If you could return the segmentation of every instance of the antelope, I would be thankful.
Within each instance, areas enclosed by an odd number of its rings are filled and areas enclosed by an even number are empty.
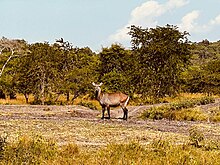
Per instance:
[[[97,99],[102,107],[102,118],[100,119],[104,119],[105,118],[104,116],[106,108],[107,108],[108,117],[105,117],[108,119],[110,119],[110,107],[116,107],[121,106],[122,109],[124,113],[122,120],[127,120],[128,114],[128,109],[126,107],[128,103],[129,99],[129,96],[125,94],[120,92],[114,93],[102,93],[100,86],[104,83],[96,84],[93,82],[92,84],[95,88],[96,99]]]

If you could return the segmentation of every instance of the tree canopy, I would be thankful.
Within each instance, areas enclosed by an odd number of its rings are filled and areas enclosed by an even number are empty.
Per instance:
[[[166,95],[172,95],[178,92],[180,88],[180,74],[188,65],[190,61],[190,46],[187,37],[188,33],[184,32],[180,32],[176,26],[166,25],[168,26],[163,27],[149,28],[151,29],[132,26],[129,33],[131,36],[131,41],[133,52],[135,55],[135,57],[137,68],[135,79],[137,86],[139,87],[138,92],[145,94],[150,95],[157,97],[162,97]]]
[[[44,104],[51,101],[56,102],[61,95],[65,95],[67,101],[74,100],[76,97],[85,95],[93,90],[91,82],[104,82],[104,91],[121,91],[128,94],[132,97],[135,93],[142,97],[150,97],[159,98],[167,95],[172,96],[182,91],[191,92],[220,93],[220,79],[219,75],[220,57],[220,42],[209,42],[207,39],[199,43],[192,43],[187,40],[188,33],[179,31],[177,26],[169,25],[162,27],[158,26],[155,28],[144,28],[132,25],[129,34],[131,37],[131,49],[126,49],[120,44],[113,44],[109,47],[105,47],[98,53],[93,52],[89,47],[79,48],[61,38],[50,44],[46,42],[29,44],[24,40],[12,40],[5,38],[0,39],[0,97],[5,98],[4,94],[13,98],[19,93],[24,95],[28,103],[29,101],[29,95],[34,95],[35,103],[40,104]]]

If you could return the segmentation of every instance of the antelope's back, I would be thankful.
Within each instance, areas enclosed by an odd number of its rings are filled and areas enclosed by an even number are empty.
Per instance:
[[[119,105],[121,103],[126,102],[127,98],[128,100],[128,95],[124,94],[120,92],[116,93],[105,93],[103,97],[104,100],[103,100],[106,104],[111,105]]]

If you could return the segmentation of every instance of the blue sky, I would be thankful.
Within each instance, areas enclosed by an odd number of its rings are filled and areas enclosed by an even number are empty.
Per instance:
[[[0,0],[0,37],[4,36],[10,39],[24,39],[29,43],[42,42],[47,41],[54,44],[55,39],[63,38],[74,44],[74,46],[81,47],[89,46],[93,51],[100,51],[102,47],[110,46],[113,43],[121,43],[126,47],[130,47],[130,37],[127,35],[128,29],[126,28],[133,24],[141,26],[145,28],[148,27],[163,26],[167,24],[177,25],[180,31],[188,31],[190,34],[189,39],[192,41],[200,41],[204,39],[207,39],[211,41],[216,41],[220,40],[220,0],[135,0]]]

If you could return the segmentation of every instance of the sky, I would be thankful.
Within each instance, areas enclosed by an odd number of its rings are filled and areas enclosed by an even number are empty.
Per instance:
[[[198,42],[207,39],[214,42],[220,40],[220,0],[135,0],[0,0],[0,37],[5,37],[11,39],[25,39],[28,43],[45,42],[54,43],[56,39],[63,38],[73,44],[73,46],[82,47],[89,47],[94,51],[98,52],[104,47],[108,47],[115,43],[119,43],[128,48],[131,46],[130,41],[130,36],[127,34],[131,25],[141,26],[144,28],[154,28],[157,26],[164,26],[168,24],[178,26],[181,32],[186,31],[190,33],[189,40],[193,42]]]

